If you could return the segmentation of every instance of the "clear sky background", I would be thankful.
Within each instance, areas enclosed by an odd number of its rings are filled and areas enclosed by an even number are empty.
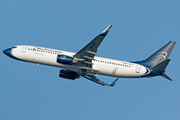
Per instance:
[[[82,0],[75,0],[71,1],[57,0],[1,0],[0,3],[0,56],[1,60],[0,65],[0,120],[180,120],[180,64],[179,66],[180,59],[180,4],[179,0],[152,0],[148,1],[144,0],[92,0],[88,1]],[[72,81],[58,77],[60,68],[51,67],[18,61],[10,58],[3,54],[4,49],[17,45],[31,45],[70,51],[77,52],[89,42],[97,35],[103,31],[109,24],[113,24],[113,26],[101,45],[98,50],[99,56],[114,59],[130,61],[143,60],[153,53],[169,41],[176,41],[177,43],[170,57],[172,59],[166,70],[166,74],[170,76],[174,81],[169,81],[161,77],[129,79],[121,78],[114,87],[104,87],[83,78]],[[110,77],[99,76],[96,76],[109,84],[116,78]]]

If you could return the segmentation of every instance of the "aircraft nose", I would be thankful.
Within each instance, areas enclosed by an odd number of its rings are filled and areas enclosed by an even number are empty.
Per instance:
[[[11,49],[13,48],[10,48],[6,49],[2,52],[8,56],[11,56]]]

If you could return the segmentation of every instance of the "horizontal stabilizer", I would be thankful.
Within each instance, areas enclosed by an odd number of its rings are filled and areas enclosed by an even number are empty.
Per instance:
[[[163,77],[171,81],[173,80],[170,78],[165,74],[163,74],[162,77]]]
[[[151,69],[155,71],[160,73],[164,73],[165,70],[170,60],[171,59],[167,59],[165,60],[152,68]]]

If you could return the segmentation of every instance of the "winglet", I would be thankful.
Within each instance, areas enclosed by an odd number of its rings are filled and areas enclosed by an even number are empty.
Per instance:
[[[114,80],[110,85],[112,87],[116,84],[119,78],[118,78]]]
[[[98,35],[100,36],[106,36],[112,26],[112,24],[111,24],[100,34]]]

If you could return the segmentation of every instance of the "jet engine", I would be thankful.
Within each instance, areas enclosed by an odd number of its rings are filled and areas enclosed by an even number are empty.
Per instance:
[[[67,79],[76,80],[74,79],[79,78],[79,75],[75,72],[67,70],[60,70],[59,77],[65,78]]]
[[[64,55],[58,55],[57,58],[57,62],[63,64],[70,64],[77,63],[77,61],[72,57]]]

